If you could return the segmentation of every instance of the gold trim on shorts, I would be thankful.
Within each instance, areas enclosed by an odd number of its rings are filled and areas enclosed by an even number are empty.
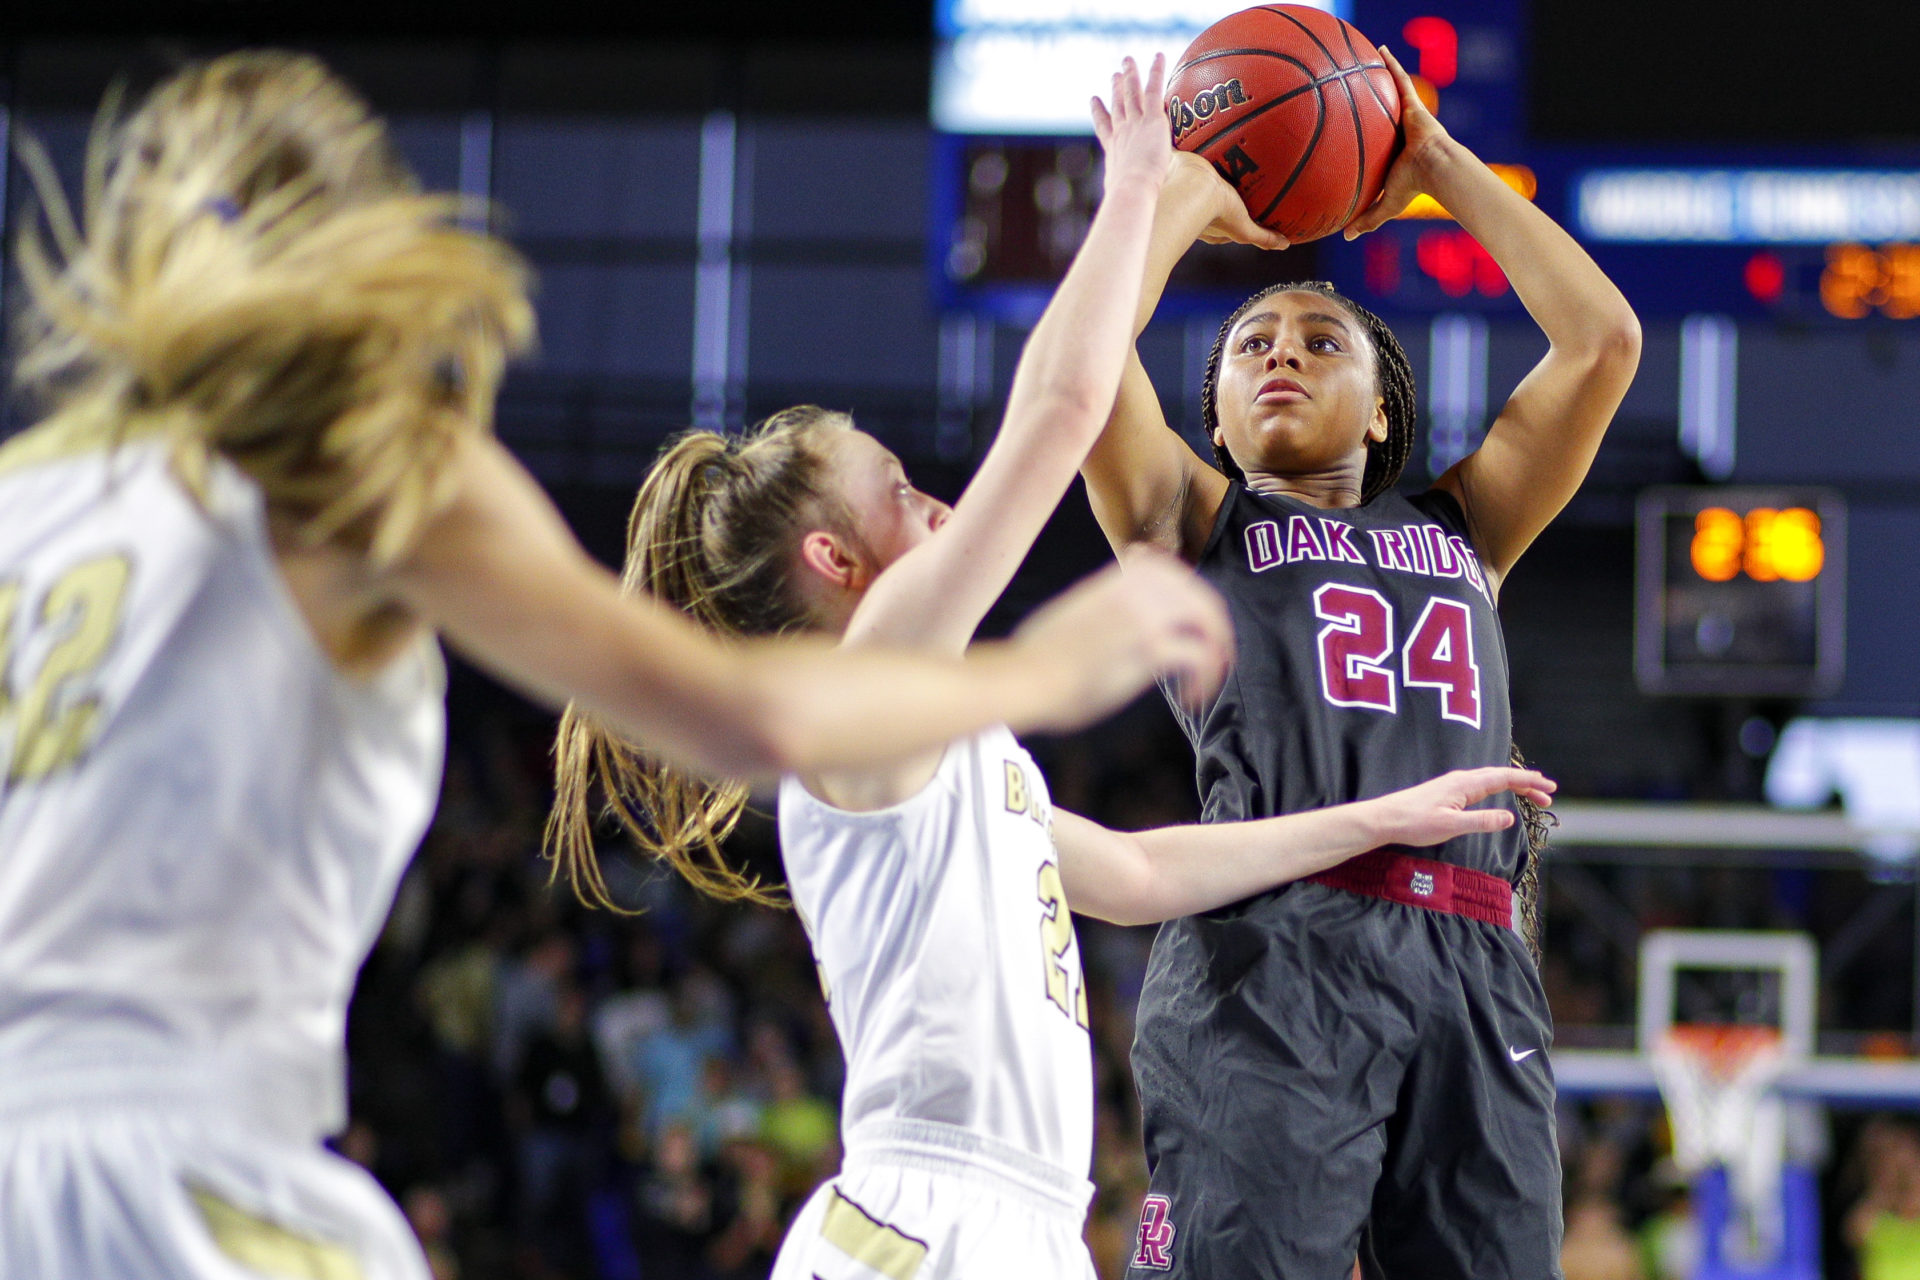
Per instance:
[[[231,1260],[262,1275],[295,1280],[365,1280],[365,1274],[355,1256],[342,1245],[306,1236],[250,1213],[199,1187],[187,1188],[216,1247]]]
[[[852,1259],[893,1280],[911,1280],[921,1267],[928,1252],[928,1244],[878,1220],[834,1188],[821,1225],[821,1236]]]

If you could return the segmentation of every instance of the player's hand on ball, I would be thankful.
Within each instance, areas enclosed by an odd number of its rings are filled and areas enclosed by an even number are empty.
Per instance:
[[[1253,221],[1243,199],[1231,184],[1204,157],[1179,150],[1173,156],[1169,179],[1170,186],[1193,187],[1212,217],[1197,238],[1211,244],[1238,243],[1271,250],[1287,249],[1291,244],[1286,237]]]
[[[1014,642],[1050,657],[1060,706],[1053,728],[1065,729],[1083,726],[1123,706],[1158,677],[1171,680],[1181,701],[1192,707],[1217,692],[1233,659],[1233,631],[1227,608],[1217,593],[1181,562],[1163,552],[1138,547],[1123,554],[1122,563],[1090,577],[1028,620],[1014,636]]]
[[[1344,232],[1347,240],[1378,228],[1404,211],[1416,196],[1429,191],[1428,168],[1451,137],[1421,100],[1413,81],[1391,51],[1383,47],[1379,51],[1397,85],[1401,106],[1401,149],[1388,173],[1380,198],[1350,222]]]
[[[1096,97],[1091,101],[1094,129],[1105,154],[1104,185],[1108,193],[1128,184],[1139,183],[1156,190],[1165,180],[1174,147],[1161,105],[1165,68],[1164,55],[1156,54],[1143,89],[1135,60],[1128,56],[1112,79],[1112,107]]]
[[[1557,784],[1537,771],[1506,767],[1486,767],[1450,772],[1428,782],[1364,802],[1375,810],[1381,843],[1420,847],[1436,845],[1464,834],[1502,830],[1514,824],[1514,814],[1505,808],[1472,808],[1481,801],[1502,792],[1513,792],[1542,807],[1549,806]]]

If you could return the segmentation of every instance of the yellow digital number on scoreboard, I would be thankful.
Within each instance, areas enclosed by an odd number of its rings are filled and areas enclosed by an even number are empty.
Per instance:
[[[1707,507],[1696,514],[1690,553],[1691,565],[1702,578],[1715,582],[1727,582],[1743,573],[1755,581],[1809,582],[1818,576],[1826,560],[1819,515],[1803,506],[1780,509],[1760,507],[1741,515],[1726,507]]]
[[[1877,311],[1890,319],[1909,319],[1920,315],[1920,244],[1886,244],[1877,249],[1861,244],[1834,244],[1826,250],[1826,263],[1819,281],[1819,293],[1823,309],[1839,319],[1861,319]]]
[[[1635,672],[1642,691],[1657,694],[1808,697],[1833,693],[1845,678],[1846,508],[1840,494],[1810,486],[1656,487],[1643,491],[1637,504]]]

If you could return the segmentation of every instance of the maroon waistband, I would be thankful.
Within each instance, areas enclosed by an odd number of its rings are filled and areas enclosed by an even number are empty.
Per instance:
[[[1360,855],[1308,879],[1337,889],[1437,911],[1457,914],[1509,929],[1513,928],[1513,889],[1504,878],[1383,848]]]

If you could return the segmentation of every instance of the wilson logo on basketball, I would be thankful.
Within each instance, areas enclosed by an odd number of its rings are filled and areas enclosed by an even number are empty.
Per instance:
[[[1176,145],[1198,126],[1236,106],[1250,103],[1240,80],[1235,78],[1216,85],[1195,95],[1190,104],[1178,96],[1169,97],[1167,109]]]

